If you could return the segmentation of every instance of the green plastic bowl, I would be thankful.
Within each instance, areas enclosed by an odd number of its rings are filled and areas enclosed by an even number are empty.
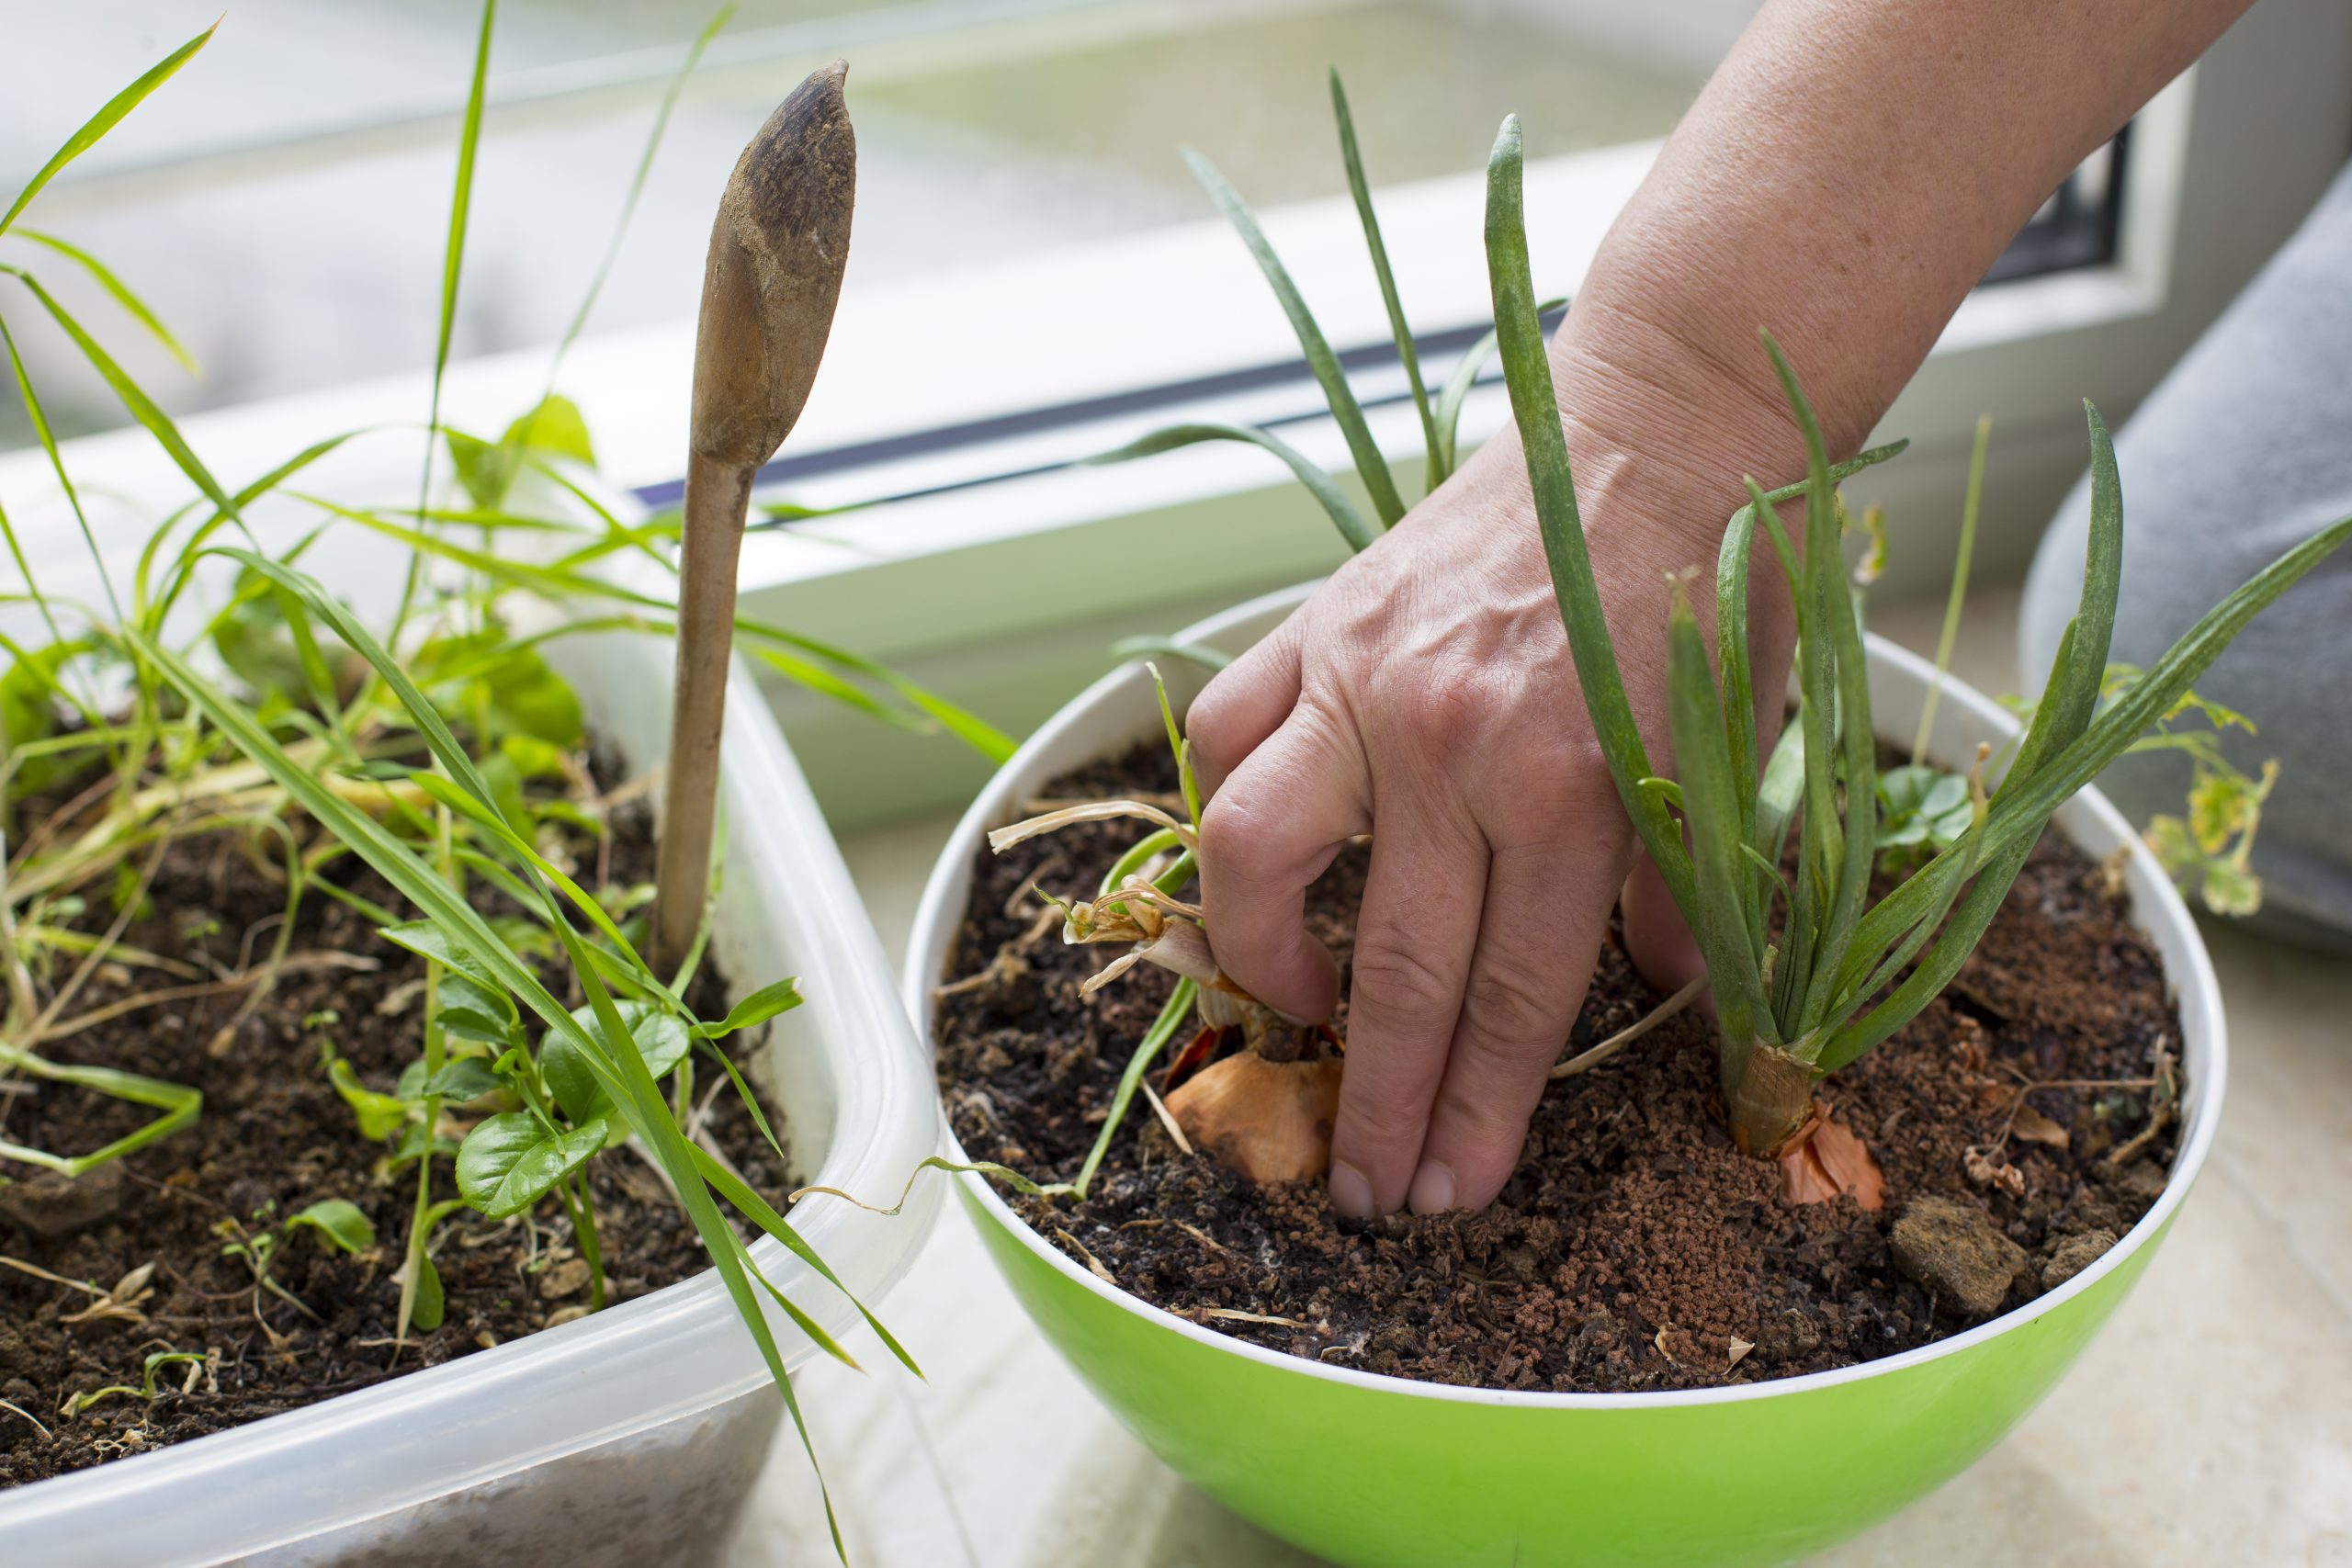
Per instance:
[[[2179,1009],[2186,1077],[2185,1136],[2166,1189],[2152,1211],[2093,1267],[2027,1307],[1934,1345],[1850,1369],[1733,1388],[1664,1393],[1551,1394],[1449,1388],[1317,1364],[1247,1344],[1167,1314],[1097,1279],[1036,1235],[980,1178],[959,1176],[960,1193],[997,1265],[1040,1330],[1121,1421],[1176,1471],[1229,1507],[1300,1547],[1354,1568],[1428,1568],[1434,1564],[1708,1567],[1783,1562],[1849,1538],[1930,1492],[1990,1450],[2057,1381],[2145,1270],[2207,1156],[2219,1120],[2227,1056],[2218,992],[2200,938],[2171,884],[2112,807],[2088,790],[2060,813],[2060,828],[2095,857],[2125,847],[2132,917],[2160,953]],[[906,996],[928,1037],[932,1001],[968,896],[973,849],[1049,778],[1159,731],[1148,677],[1132,665],[1100,681],[1036,733],[975,802],[933,870],[910,942]],[[1979,694],[1947,679],[1934,736],[1937,755],[1963,757],[2015,730],[2015,720]],[[1871,703],[1882,725],[1908,736],[1933,671],[1912,655],[1872,638]],[[1299,588],[1241,606],[1186,632],[1183,637],[1238,651],[1277,624],[1306,591]]]

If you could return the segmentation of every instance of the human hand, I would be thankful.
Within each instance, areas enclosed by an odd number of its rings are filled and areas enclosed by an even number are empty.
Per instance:
[[[1486,1206],[1514,1168],[1529,1119],[1580,1006],[1611,908],[1635,860],[1636,842],[1587,719],[1537,529],[1521,447],[1507,432],[1202,693],[1188,719],[1194,756],[1212,796],[1203,819],[1201,865],[1207,928],[1221,967],[1267,1004],[1301,1020],[1327,1017],[1337,998],[1336,966],[1301,922],[1305,891],[1353,834],[1374,833],[1371,869],[1356,933],[1346,1070],[1333,1140],[1332,1202],[1344,1215]],[[1654,759],[1663,767],[1667,575],[1694,568],[1693,596],[1704,600],[1723,522],[1741,502],[1744,472],[1775,480],[1802,467],[1793,429],[1777,411],[1704,373],[1661,375],[1662,353],[1632,377],[1569,335],[1557,353],[1572,462],[1624,683]],[[1639,953],[1680,979],[1696,969],[1671,905],[1656,896],[1628,901]],[[1759,592],[1752,615],[1760,689],[1778,694],[1790,639],[1784,598]],[[1710,449],[1657,438],[1694,427],[1712,432]]]

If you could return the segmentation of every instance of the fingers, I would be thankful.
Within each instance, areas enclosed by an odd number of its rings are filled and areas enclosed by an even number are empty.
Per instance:
[[[1214,795],[1242,761],[1282,727],[1298,702],[1301,682],[1299,615],[1295,614],[1216,675],[1194,700],[1186,716],[1186,730],[1199,783],[1204,793]]]
[[[1338,969],[1329,952],[1305,931],[1305,891],[1321,874],[1348,838],[1369,828],[1367,789],[1356,751],[1333,743],[1320,721],[1304,711],[1245,755],[1208,803],[1202,818],[1200,863],[1205,924],[1218,964],[1236,983],[1275,1010],[1301,1021],[1328,1019],[1338,998]]]
[[[1330,1196],[1335,1208],[1346,1218],[1365,1218],[1403,1206],[1418,1169],[1430,1108],[1443,1077],[1477,938],[1487,871],[1486,840],[1470,821],[1408,801],[1384,805],[1359,920],[1352,964],[1346,1064],[1334,1134]]]
[[[1460,1018],[1407,1199],[1416,1213],[1486,1206],[1498,1194],[1518,1162],[1531,1117],[1566,1042],[1588,986],[1614,894],[1613,880],[1590,874],[1595,859],[1606,864],[1615,844],[1572,850],[1557,840],[1537,846],[1495,849],[1487,877],[1482,915]]]
[[[1654,865],[1645,854],[1625,881],[1621,898],[1626,951],[1648,986],[1661,996],[1669,996],[1703,973],[1705,964],[1695,942]]]

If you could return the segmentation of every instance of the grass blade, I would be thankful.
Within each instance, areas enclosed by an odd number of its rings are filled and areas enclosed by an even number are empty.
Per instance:
[[[1497,352],[1498,333],[1490,329],[1457,361],[1437,400],[1433,416],[1442,463],[1441,479],[1450,476],[1457,466],[1457,433],[1462,408],[1476,385],[1480,372]],[[1567,308],[1569,298],[1563,296],[1544,300],[1535,307],[1539,319]]]
[[[1163,1008],[1132,1054],[1116,1088],[1109,1111],[1070,1190],[1082,1201],[1107,1152],[1114,1134],[1123,1122],[1145,1073],[1164,1049],[1190,1012],[1198,991],[1195,983],[1189,978],[1179,979]]]
[[[1090,465],[1127,461],[1210,441],[1231,441],[1257,446],[1282,459],[1321,506],[1353,552],[1362,552],[1378,536],[1379,531],[1368,524],[1330,477],[1287,443],[1263,430],[1232,424],[1202,423],[1181,424],[1153,432],[1126,446],[1085,460]]]
[[[1533,499],[1565,626],[1586,705],[1621,799],[1679,908],[1695,908],[1692,869],[1678,828],[1661,803],[1638,784],[1653,772],[1624,693],[1587,549],[1532,282],[1522,211],[1523,137],[1516,116],[1506,118],[1489,160],[1485,238],[1500,353],[1511,406],[1526,453]]]
[[[1724,719],[1702,637],[1687,596],[1679,581],[1675,584],[1668,629],[1669,718],[1697,898],[1687,918],[1704,959],[1724,1040],[1780,1043],[1760,976],[1759,953],[1742,892],[1751,882],[1743,852],[1746,841],[1738,799],[1747,790],[1746,780],[1735,773],[1725,740]]]
[[[2064,630],[2043,698],[1994,800],[1996,817],[2039,773],[2081,738],[2097,710],[2120,592],[2123,525],[2120,478],[2109,433],[2094,405],[2084,404],[2092,451],[2092,498],[2083,581],[2076,615]],[[1961,844],[1953,844],[1882,901],[1863,920],[1839,981],[1842,989],[1857,983],[1862,967],[1950,894],[1947,886],[1959,874]],[[2294,556],[2292,552],[2208,615],[2172,651],[2177,654],[2224,610]],[[2008,865],[1999,845],[1973,852],[1992,873]]]
[[[79,265],[135,321],[146,329],[191,376],[201,373],[195,360],[150,308],[110,270],[91,254],[51,234],[20,228],[18,237],[40,244]]]
[[[439,412],[451,341],[469,216],[471,189],[479,144],[496,0],[484,0],[467,101],[462,119],[441,279],[436,341],[429,393],[425,446],[420,474],[416,513],[421,525],[430,498],[435,456],[441,433]],[[413,555],[390,629],[396,642],[407,619],[422,574],[422,559]]]
[[[66,468],[46,413],[31,382],[13,336],[4,319],[0,319],[0,344],[5,346],[19,394],[36,434],[73,512],[115,619],[120,620],[120,608],[112,581],[76,490]],[[47,603],[39,596],[11,526],[8,531],[9,545],[37,604],[40,604],[45,620],[49,616]],[[53,635],[59,635],[53,619],[49,623]]]
[[[1193,173],[1238,233],[1275,293],[1295,332],[1306,360],[1347,441],[1362,481],[1384,526],[1393,526],[1404,514],[1404,507],[1386,462],[1373,439],[1361,407],[1346,379],[1344,371],[1289,275],[1237,192],[1207,159],[1188,147],[1182,154]]]
[[[1232,663],[1232,655],[1203,644],[1177,640],[1168,637],[1148,634],[1122,639],[1112,645],[1108,651],[1114,660],[1123,661],[1155,656],[1180,658],[1212,671],[1222,671]]]
[[[1381,291],[1399,359],[1405,370],[1424,434],[1426,453],[1426,490],[1433,491],[1442,479],[1437,428],[1419,365],[1415,343],[1404,314],[1363,164],[1351,112],[1340,73],[1335,66],[1329,73],[1334,113],[1346,175]]]
[[[1725,746],[1731,779],[1736,781],[1736,797],[1741,842],[1752,846],[1757,836],[1758,794],[1758,735],[1748,634],[1749,563],[1758,516],[1770,510],[1770,502],[1752,479],[1747,481],[1751,502],[1734,513],[1728,523],[1719,552],[1716,574],[1715,625]],[[1767,933],[1768,885],[1750,875],[1740,880],[1742,909],[1755,950],[1761,951]]]
[[[1981,493],[1991,428],[1990,415],[1982,415],[1977,422],[1965,491],[1960,535],[1945,616],[1938,640],[1933,676],[1924,701],[1911,754],[1912,764],[1920,765],[1924,761],[1943,681],[1948,672],[1966,595],[1980,510]]]
[[[0,220],[0,232],[5,232],[54,175],[97,141],[209,41],[220,24],[217,19],[213,26],[196,35],[123,89],[84,123],[29,180]]]
[[[690,46],[684,62],[664,92],[610,236],[588,288],[552,356],[548,378],[548,392],[552,391],[563,360],[585,325],[607,279],[629,228],[654,159],[681,94],[709,44],[730,22],[738,7],[731,0],[718,9]]]
[[[237,504],[199,460],[170,419],[86,331],[30,274],[11,265],[0,265],[0,273],[17,277],[39,300],[140,424],[153,436],[180,468],[216,507],[242,525]]]

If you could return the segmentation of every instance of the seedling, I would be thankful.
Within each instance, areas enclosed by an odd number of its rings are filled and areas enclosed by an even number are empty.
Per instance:
[[[1740,1149],[1780,1161],[1792,1198],[1875,1197],[1879,1178],[1867,1148],[1815,1099],[1822,1080],[1891,1035],[1928,1006],[1960,972],[2053,812],[2105,767],[2194,700],[2190,684],[2249,620],[2352,536],[2352,517],[2320,531],[2222,601],[2150,670],[2119,684],[2106,676],[2121,560],[2122,512],[2112,445],[2098,412],[2086,403],[2094,473],[2090,539],[2080,603],[2030,721],[1996,783],[1982,759],[1958,793],[1933,774],[1890,773],[1883,799],[1858,609],[1843,572],[1838,480],[1902,449],[1891,445],[1833,467],[1795,373],[1768,333],[1761,339],[1809,453],[1806,479],[1770,493],[1749,479],[1749,501],[1727,524],[1714,575],[1717,654],[1711,662],[1696,613],[1678,580],[1668,625],[1670,773],[1653,763],[1622,683],[1587,549],[1529,266],[1521,206],[1522,140],[1516,117],[1506,120],[1488,164],[1486,237],[1498,351],[1580,693],[1623,807],[1702,950],[1714,1008],[1727,1125]],[[1167,821],[1117,863],[1092,906],[1073,906],[1065,935],[1136,934],[1141,959],[1195,947],[1213,970],[1193,909],[1172,903],[1193,870],[1188,858],[1142,880],[1136,863],[1189,840],[1182,822]],[[1313,317],[1236,195],[1196,156],[1193,168],[1239,231],[1288,313],[1384,525],[1396,516],[1394,482]],[[1747,625],[1749,551],[1759,525],[1769,536],[1797,614],[1795,716],[1777,737],[1758,733]],[[1143,439],[1111,457],[1133,457],[1204,439],[1249,439],[1285,457],[1353,548],[1378,536],[1335,483],[1265,433],[1193,425]],[[1082,1194],[1145,1067],[1175,1036],[1203,982],[1188,975],[1135,1055],[1102,1134],[1076,1186]],[[2182,835],[2200,854],[2254,823],[2266,784],[2213,784],[2204,835]],[[1335,81],[1343,152],[1404,363],[1415,364]],[[1883,852],[1917,850],[1924,861],[1874,905],[1868,897]],[[1139,814],[1105,802],[992,834],[997,848],[1064,821]],[[1425,423],[1432,479],[1450,467],[1451,414]],[[1141,907],[1186,936],[1182,949],[1132,912]],[[1804,524],[1792,539],[1777,508],[1801,497]],[[1216,1150],[1235,1169],[1254,1169],[1254,1156]],[[1100,919],[1105,905],[1128,910],[1126,925]]]
[[[1124,942],[1132,944],[1080,987],[1089,996],[1144,961],[1177,975],[1177,986],[1127,1066],[1106,1122],[1071,1190],[1083,1197],[1137,1089],[1149,1066],[1181,1033],[1189,1041],[1178,1062],[1195,1070],[1168,1091],[1163,1110],[1182,1136],[1256,1182],[1295,1179],[1329,1168],[1330,1132],[1340,1087],[1341,1043],[1329,1030],[1293,1024],[1230,980],[1210,954],[1201,910],[1175,897],[1194,874],[1201,800],[1189,756],[1157,669],[1152,670],[1161,714],[1182,783],[1183,819],[1147,802],[1114,800],[1065,807],[990,833],[995,852],[1076,823],[1132,817],[1157,828],[1110,865],[1093,899],[1057,903],[1064,914],[1063,939],[1073,943]],[[1216,1056],[1222,1044],[1238,1047]]]
[[[303,1230],[314,1231],[325,1243],[346,1254],[356,1254],[376,1244],[376,1231],[364,1213],[345,1199],[330,1199],[315,1201],[280,1223],[276,1221],[274,1202],[255,1211],[246,1224],[225,1217],[214,1228],[224,1240],[220,1254],[238,1258],[251,1274],[254,1296],[254,1315],[267,1332],[269,1325],[261,1317],[259,1297],[264,1291],[291,1305],[315,1323],[319,1314],[274,1278],[271,1268],[280,1247]]]
[[[203,1110],[193,1089],[44,1056],[44,1044],[176,1002],[236,998],[234,1019],[209,1044],[224,1053],[286,972],[373,965],[366,954],[290,949],[308,898],[335,898],[424,962],[414,1058],[390,1088],[364,1082],[329,1049],[321,1061],[390,1174],[415,1182],[400,1257],[394,1354],[441,1319],[435,1229],[461,1205],[499,1216],[546,1209],[592,1266],[595,1303],[607,1298],[589,1174],[594,1159],[625,1144],[657,1166],[695,1226],[797,1425],[800,1416],[762,1293],[829,1355],[851,1359],[806,1311],[760,1274],[745,1236],[764,1233],[839,1285],[787,1220],[715,1155],[692,1091],[696,1058],[712,1065],[773,1146],[767,1117],[720,1043],[797,1003],[794,981],[763,984],[721,1021],[703,1020],[684,1001],[708,941],[701,873],[684,909],[688,941],[653,964],[644,894],[604,874],[609,818],[637,784],[601,794],[590,778],[580,700],[544,655],[557,638],[593,634],[674,635],[677,603],[608,577],[608,557],[670,564],[679,524],[615,516],[582,477],[595,458],[585,419],[556,386],[564,353],[585,321],[679,88],[665,97],[603,263],[550,367],[546,393],[492,442],[445,425],[439,411],[463,265],[495,8],[485,3],[458,141],[424,457],[414,507],[358,504],[304,490],[306,471],[364,431],[322,439],[237,488],[218,479],[169,417],[29,266],[0,257],[0,281],[19,286],[189,480],[197,499],[154,523],[131,572],[115,570],[83,516],[78,489],[4,316],[0,336],[33,428],[98,570],[103,604],[85,608],[43,592],[4,511],[0,531],[43,639],[0,634],[9,662],[0,684],[0,1069],[153,1106],[163,1114],[133,1134],[79,1156],[0,1141],[0,1157],[80,1176],[198,1121]],[[285,888],[275,937],[224,973],[178,974],[125,940],[169,848],[200,836],[221,840]],[[946,732],[996,761],[1012,745],[987,724],[851,651],[732,613],[721,615],[751,658],[826,696],[900,727]],[[43,267],[60,257],[96,278],[139,328],[171,344],[154,313],[90,256],[13,226],[41,186],[207,45],[210,31],[192,39],[91,117],[0,217],[0,242],[33,238]],[[364,621],[304,569],[304,558],[332,529],[390,539],[409,562],[390,620]],[[351,1215],[322,1210],[223,1235],[261,1293],[285,1295],[270,1271],[292,1228],[346,1244]],[[316,523],[288,548],[267,552],[246,523],[266,503]],[[140,977],[118,1000],[76,1006],[100,971]],[[394,890],[382,903],[347,886],[361,864]],[[435,1196],[442,1160],[453,1158],[459,1198]],[[533,508],[531,490],[560,491],[563,509]],[[457,494],[434,482],[444,443]],[[688,53],[688,70],[729,14],[723,11]],[[476,898],[494,891],[507,907],[486,916]]]
[[[2247,916],[2259,910],[2262,887],[2249,863],[2262,807],[2277,780],[2278,762],[2267,761],[2257,776],[2245,773],[2222,750],[2222,739],[2233,727],[2254,735],[2256,727],[2246,716],[2189,691],[2151,729],[2130,745],[2126,755],[2174,750],[2188,756],[2192,768],[2186,818],[2166,814],[2153,817],[2142,837],[2168,873],[2217,916]],[[1879,780],[1881,869],[1890,874],[1922,863],[1928,854],[1951,847],[1970,824],[1964,808],[1965,781],[1926,762],[1928,736],[1962,619],[1992,423],[1981,417],[1973,449],[1953,573],[1929,684],[1907,766],[1891,770]],[[2102,705],[2117,700],[2144,672],[2131,664],[2109,660],[2099,691]],[[2037,704],[2015,697],[2001,699],[2023,721],[2030,721]],[[1871,533],[1871,557],[1883,561],[1885,537],[1882,528]],[[2176,728],[2180,721],[2200,719],[2203,728]],[[1874,571],[1856,576],[1864,586]]]
[[[179,1392],[191,1394],[198,1382],[214,1373],[218,1363],[218,1352],[204,1353],[167,1350],[150,1353],[144,1359],[140,1385],[114,1384],[70,1395],[61,1407],[61,1414],[70,1419],[111,1397],[126,1396],[152,1404],[159,1395],[158,1375],[164,1367],[185,1364],[187,1368]]]

